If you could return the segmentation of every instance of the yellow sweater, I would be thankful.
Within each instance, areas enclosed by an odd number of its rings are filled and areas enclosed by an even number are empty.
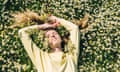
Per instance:
[[[45,52],[41,50],[35,45],[29,37],[28,33],[24,32],[27,30],[31,29],[38,28],[38,25],[35,25],[23,28],[19,30],[19,35],[22,42],[26,51],[28,54],[32,62],[36,68],[38,72],[77,72],[77,66],[79,65],[77,65],[79,53],[79,28],[75,25],[74,24],[63,19],[62,19],[55,17],[53,18],[55,18],[64,26],[70,31],[70,38],[72,42],[75,46],[74,54],[69,53],[57,52],[51,53]]]

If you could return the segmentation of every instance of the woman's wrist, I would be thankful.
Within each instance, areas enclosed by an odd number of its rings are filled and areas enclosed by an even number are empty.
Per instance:
[[[42,25],[38,25],[38,29],[45,29],[54,28],[56,27],[51,24],[46,23]]]
[[[41,25],[38,25],[38,29],[46,29],[53,28],[53,29],[57,28],[60,24],[61,23],[57,20],[53,18],[54,19],[50,19],[51,22],[46,23]]]

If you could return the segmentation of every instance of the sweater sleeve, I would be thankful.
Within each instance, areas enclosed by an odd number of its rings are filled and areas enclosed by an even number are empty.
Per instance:
[[[26,27],[19,30],[18,34],[21,40],[22,44],[23,44],[26,51],[32,62],[36,67],[38,69],[42,70],[42,58],[41,60],[42,56],[41,58],[42,55],[40,54],[43,54],[42,50],[39,49],[29,36],[29,34],[25,31],[31,29],[38,28],[38,25],[34,25],[32,26]]]

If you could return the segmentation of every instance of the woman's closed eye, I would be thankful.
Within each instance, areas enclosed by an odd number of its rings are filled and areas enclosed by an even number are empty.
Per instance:
[[[53,31],[47,31],[46,34],[47,37],[56,35],[57,33]]]

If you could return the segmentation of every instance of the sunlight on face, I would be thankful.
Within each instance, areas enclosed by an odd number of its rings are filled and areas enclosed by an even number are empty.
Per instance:
[[[51,48],[57,48],[61,46],[61,38],[59,34],[54,30],[48,30],[45,35],[46,35],[47,38],[48,36],[48,41]]]

